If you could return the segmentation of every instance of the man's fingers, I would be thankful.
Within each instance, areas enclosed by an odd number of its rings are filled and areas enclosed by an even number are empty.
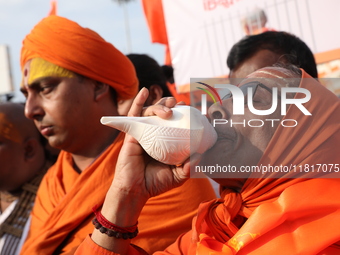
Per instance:
[[[166,119],[170,118],[172,116],[172,112],[171,108],[175,106],[176,104],[176,99],[172,97],[167,97],[161,99],[154,105],[147,107],[143,109],[142,116],[154,116],[156,115],[161,118]]]
[[[159,116],[160,118],[167,119],[171,117],[172,116],[172,112],[171,108],[175,106],[177,102],[175,98],[171,97],[168,97],[160,99],[155,105],[152,105],[148,107],[143,107],[145,102],[149,96],[149,92],[146,88],[142,88],[139,92],[134,100],[128,113],[128,116],[132,116],[136,117],[141,116]]]
[[[172,110],[169,108],[163,105],[154,105],[147,107],[143,109],[142,116],[157,116],[163,119],[167,119],[171,117],[172,115]]]
[[[177,101],[174,97],[163,97],[165,98],[161,98],[155,105],[163,105],[170,108],[174,107],[176,105]]]
[[[133,101],[133,102],[128,113],[128,116],[131,116],[136,117],[141,116],[141,112],[142,114],[144,104],[147,99],[149,95],[149,93],[148,89],[144,88],[142,88],[137,95]]]
[[[180,183],[181,183],[190,178],[190,166],[194,166],[198,164],[201,159],[201,156],[203,155],[199,154],[196,153],[192,155],[182,164],[177,166],[173,169],[174,176],[177,182]]]
[[[181,101],[176,104],[178,105],[185,105],[187,104],[183,101]]]

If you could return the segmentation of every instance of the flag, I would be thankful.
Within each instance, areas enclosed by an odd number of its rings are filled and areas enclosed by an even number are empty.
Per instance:
[[[48,16],[53,15],[57,15],[57,0],[51,0],[50,5],[51,3],[51,8],[49,12]]]
[[[159,43],[164,44],[166,48],[165,53],[165,64],[170,65],[171,65],[170,48],[169,50],[168,40],[165,22],[163,10],[162,0],[142,0],[142,3],[144,12],[148,25],[151,37],[151,41],[154,43]]]

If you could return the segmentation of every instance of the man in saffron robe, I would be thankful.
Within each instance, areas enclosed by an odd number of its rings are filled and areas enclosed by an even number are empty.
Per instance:
[[[23,41],[21,60],[23,78],[21,89],[27,99],[25,109],[26,116],[34,121],[43,136],[47,138],[50,145],[61,150],[57,162],[49,169],[40,186],[32,213],[32,223],[28,237],[20,254],[73,254],[79,245],[92,230],[93,206],[101,207],[114,176],[117,157],[123,142],[124,134],[112,128],[103,126],[100,122],[100,117],[118,115],[117,102],[134,98],[138,89],[138,82],[132,63],[111,44],[105,41],[94,31],[82,27],[70,20],[57,16],[49,16],[38,23]],[[216,197],[208,179],[190,181],[185,185],[149,200],[141,215],[140,222],[140,235],[135,240],[135,244],[150,252],[161,249],[174,241],[178,234],[191,228],[191,220],[195,213],[200,202]]]
[[[243,166],[290,166],[290,171],[256,173],[246,172],[237,175],[213,176],[221,186],[221,199],[215,199],[201,204],[194,220],[192,230],[179,236],[176,242],[163,251],[156,252],[157,255],[192,255],[221,254],[227,255],[312,254],[334,255],[340,252],[340,196],[338,196],[340,167],[339,155],[340,129],[340,101],[337,97],[304,71],[293,66],[285,67],[280,66],[260,69],[251,74],[239,84],[239,88],[253,89],[252,104],[259,110],[265,110],[271,107],[274,88],[295,87],[309,91],[312,98],[302,105],[312,114],[307,115],[295,104],[290,105],[283,117],[279,103],[275,111],[267,116],[258,116],[253,113],[245,102],[243,116],[233,114],[233,98],[229,96],[224,99],[222,104],[216,103],[210,107],[208,114],[211,119],[226,119],[238,122],[243,118],[247,121],[251,119],[277,119],[283,121],[295,120],[299,124],[294,127],[285,127],[278,122],[260,127],[254,128],[242,125],[228,126],[219,125],[215,127],[219,137],[217,143],[205,153],[199,164],[208,165],[235,165],[239,170]],[[181,184],[189,177],[189,164],[197,164],[198,157],[193,157],[192,161],[175,168],[144,160],[141,156],[143,150],[132,137],[126,136],[116,170],[116,176],[108,193],[101,212],[108,221],[123,228],[134,225],[144,204],[149,198]],[[130,245],[128,241],[109,236],[94,229],[92,236],[87,238],[79,248],[76,254],[103,254],[107,255],[120,254],[147,254],[141,250]],[[137,97],[130,111],[130,116],[142,113],[139,106],[148,96],[144,89]],[[303,99],[305,95],[301,93],[286,95],[296,100]],[[124,199],[135,199],[134,208],[124,205]],[[138,163],[139,175],[135,166],[127,164],[132,160]],[[138,199],[133,197],[134,189],[138,190]],[[163,170],[162,174],[155,175],[155,170]],[[132,185],[137,183],[135,177],[139,179],[140,187]],[[113,197],[120,197],[120,201],[113,202]],[[325,169],[316,170],[321,164]],[[128,173],[133,170],[134,176]],[[121,186],[117,187],[116,179]]]

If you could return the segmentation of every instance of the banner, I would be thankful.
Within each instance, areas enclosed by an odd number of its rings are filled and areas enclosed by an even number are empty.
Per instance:
[[[176,83],[178,92],[187,92],[191,77],[201,78],[224,77],[229,73],[226,63],[228,52],[234,44],[247,34],[254,34],[269,30],[286,31],[294,34],[304,41],[311,49],[314,54],[329,51],[339,48],[340,38],[333,29],[340,21],[338,10],[340,10],[340,2],[335,0],[327,0],[321,1],[313,0],[222,0],[162,0],[166,28]]]
[[[0,95],[9,94],[14,91],[14,89],[11,74],[11,70],[9,58],[9,51],[7,45],[0,45]]]

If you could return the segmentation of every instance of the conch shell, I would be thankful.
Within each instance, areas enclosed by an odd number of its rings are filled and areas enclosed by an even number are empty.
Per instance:
[[[132,136],[136,139],[147,153],[156,160],[166,164],[175,165],[183,163],[192,153],[203,153],[214,145],[217,139],[217,135],[215,130],[206,117],[202,115],[200,111],[193,107],[187,106],[179,105],[173,108],[172,107],[173,115],[170,119],[163,119],[156,116],[142,117],[125,117],[121,116],[107,117],[105,116],[101,118],[101,123],[108,126],[115,128]]]

